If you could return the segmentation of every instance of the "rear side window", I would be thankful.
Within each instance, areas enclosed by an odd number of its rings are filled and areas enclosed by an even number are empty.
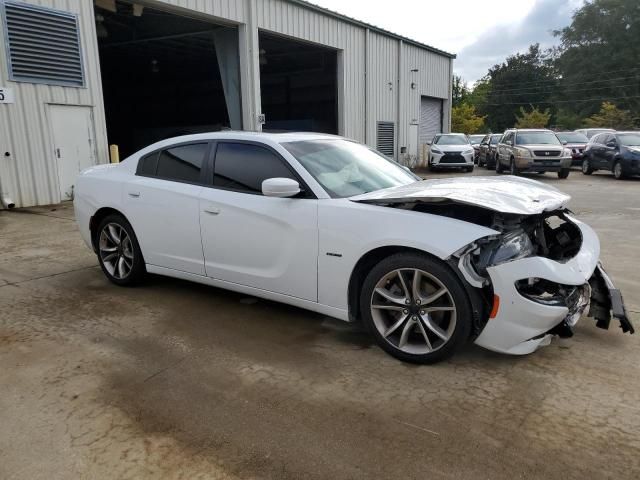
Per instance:
[[[159,155],[156,176],[163,179],[180,181],[192,183],[201,183],[201,172],[204,162],[205,155],[207,151],[208,143],[198,143],[179,146],[161,151]]]
[[[141,158],[138,163],[137,172],[138,175],[151,176],[155,176],[157,169],[159,152],[156,151]]]
[[[289,178],[298,181],[281,158],[266,148],[250,144],[234,143],[219,143],[216,150],[214,179],[213,184],[219,187],[249,193],[262,194],[262,181],[271,178]]]

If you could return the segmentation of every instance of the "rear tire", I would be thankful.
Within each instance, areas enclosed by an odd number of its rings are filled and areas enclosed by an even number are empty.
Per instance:
[[[557,172],[557,175],[559,179],[567,179],[570,173],[570,168],[562,168],[561,170]]]
[[[581,169],[583,174],[586,175],[590,175],[595,171],[592,167],[588,158],[585,158],[582,163]]]
[[[113,283],[120,286],[132,286],[142,282],[146,272],[143,256],[133,229],[127,220],[121,214],[112,214],[104,218],[99,224],[94,242],[97,248],[97,254],[100,265],[105,276]]]
[[[429,364],[440,361],[452,355],[470,337],[472,312],[468,295],[455,274],[447,265],[436,259],[417,253],[398,253],[379,262],[365,278],[360,298],[360,306],[364,323],[380,347],[395,358],[406,362]]]

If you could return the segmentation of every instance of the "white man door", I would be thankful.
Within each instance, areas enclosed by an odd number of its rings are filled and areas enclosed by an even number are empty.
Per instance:
[[[56,167],[61,200],[72,200],[74,185],[79,172],[86,168],[96,164],[93,117],[91,107],[81,106],[55,105],[51,104],[48,110],[53,142],[53,157]]]

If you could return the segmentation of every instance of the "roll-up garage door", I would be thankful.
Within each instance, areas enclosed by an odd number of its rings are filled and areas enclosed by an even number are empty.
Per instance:
[[[421,99],[419,132],[419,141],[420,147],[433,139],[434,135],[442,131],[442,99],[439,99],[422,96]]]

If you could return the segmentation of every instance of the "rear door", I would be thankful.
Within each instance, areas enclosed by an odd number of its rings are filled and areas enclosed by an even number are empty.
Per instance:
[[[617,154],[618,150],[618,145],[617,140],[614,134],[607,134],[604,143],[603,141],[602,156],[602,162],[603,168],[611,170],[613,169],[613,164]]]
[[[194,142],[175,145],[149,154],[139,160],[136,176],[125,188],[123,202],[127,208],[125,212],[133,227],[139,242],[146,263],[157,266],[204,276],[204,259],[200,235],[199,202],[203,183],[206,178],[206,159],[210,150],[209,142]]]
[[[317,302],[318,210],[317,199],[310,194],[303,194],[293,198],[263,197],[261,189],[262,181],[271,178],[291,178],[304,185],[285,159],[269,147],[251,142],[218,141],[215,149],[214,174],[209,187],[203,189],[200,196],[200,207],[199,211],[206,271],[207,276],[220,280]]]
[[[607,134],[597,134],[593,139],[593,144],[591,148],[591,157],[593,160],[594,167],[599,168],[605,168],[604,151],[604,144]]]

